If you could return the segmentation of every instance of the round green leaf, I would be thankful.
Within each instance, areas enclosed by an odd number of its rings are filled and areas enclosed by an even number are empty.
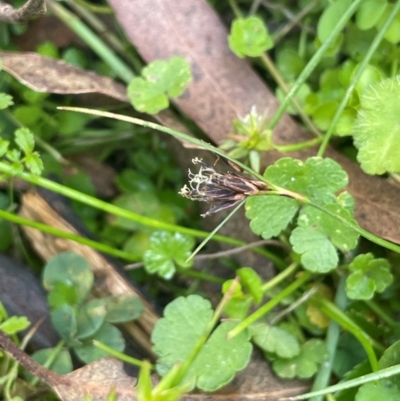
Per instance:
[[[379,400],[392,401],[398,401],[400,398],[400,391],[396,384],[387,379],[383,379],[376,382],[370,382],[362,385],[359,389],[356,396],[355,401],[375,401]]]
[[[103,343],[108,346],[120,352],[124,351],[125,345],[125,341],[123,337],[121,332],[114,326],[108,323],[103,323],[102,327],[96,333],[94,337],[92,337],[80,346],[75,346],[74,350],[79,359],[88,364],[94,361],[109,355],[104,351],[94,346],[92,341],[93,339]]]
[[[318,38],[322,43],[325,42],[330,35],[332,31],[336,26],[343,15],[347,11],[351,4],[352,0],[336,0],[329,5],[325,10],[320,18],[318,23],[317,32]]]
[[[364,0],[360,5],[359,9],[357,10],[356,17],[356,24],[360,30],[366,30],[371,28],[375,26],[379,19],[382,15],[387,5],[387,0]]]
[[[262,55],[267,50],[273,47],[273,42],[262,20],[257,17],[250,17],[248,18],[242,18],[234,20],[231,27],[231,32],[228,39],[230,48],[237,56],[242,58],[246,56],[255,57]]]
[[[133,193],[125,194],[116,198],[113,203],[117,206],[141,215],[154,218],[158,218],[160,211],[160,203],[156,196],[153,192],[137,192]],[[116,216],[110,217],[111,224],[131,231],[141,228],[141,225],[135,221],[127,218]]]
[[[94,278],[89,264],[85,259],[78,255],[71,252],[63,252],[51,259],[45,266],[43,274],[43,283],[45,288],[49,291],[58,283],[63,283],[69,286],[74,286],[76,290],[79,300],[81,301],[85,299],[89,293],[92,287]]]
[[[121,295],[109,297],[103,299],[106,303],[106,321],[110,323],[122,323],[137,319],[141,316],[144,310],[144,306],[142,301],[137,297],[132,296],[124,294]]]
[[[398,44],[400,41],[400,15],[398,12],[397,14],[387,30],[384,35],[385,39],[392,44]],[[392,12],[395,4],[388,4],[382,14],[376,26],[379,31],[381,29]]]
[[[82,340],[94,335],[98,331],[102,325],[105,319],[106,313],[106,309],[104,305],[103,299],[93,299],[80,308],[77,314],[77,333],[76,337]]]
[[[60,335],[62,339],[69,343],[76,337],[77,331],[77,323],[76,312],[74,308],[70,305],[64,304],[59,308],[55,310],[50,313],[51,320],[54,327]]]
[[[61,375],[69,373],[73,370],[73,366],[70,354],[68,350],[63,348],[57,354],[51,365],[47,367],[47,368],[56,373]],[[44,349],[37,350],[32,354],[32,358],[37,362],[42,365],[43,365],[47,362],[49,358],[53,356],[54,348],[48,348]]]

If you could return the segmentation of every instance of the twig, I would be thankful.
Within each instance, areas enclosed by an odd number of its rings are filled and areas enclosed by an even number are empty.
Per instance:
[[[32,17],[39,15],[44,15],[46,12],[46,6],[43,0],[28,0],[23,6],[17,9],[14,8],[10,5],[0,1],[0,21],[11,24],[24,24],[28,22]]]
[[[209,254],[197,255],[193,258],[196,260],[213,259],[221,257],[228,256],[239,253],[251,248],[260,246],[265,245],[273,245],[281,247],[286,248],[286,245],[279,241],[275,240],[262,240],[256,241],[239,247],[223,251],[221,251]]]
[[[0,330],[0,345],[6,351],[17,361],[32,374],[36,376],[48,384],[53,387],[60,384],[67,385],[71,385],[70,381],[62,376],[52,372],[39,364],[19,348],[8,338],[4,332]]]
[[[198,255],[194,256],[194,260],[216,259],[217,258],[229,256],[239,253],[251,248],[266,245],[273,245],[281,247],[286,249],[288,247],[283,243],[276,240],[259,240],[239,247],[223,251],[207,254]],[[125,266],[125,270],[131,270],[143,267],[145,263],[141,262],[129,264]]]

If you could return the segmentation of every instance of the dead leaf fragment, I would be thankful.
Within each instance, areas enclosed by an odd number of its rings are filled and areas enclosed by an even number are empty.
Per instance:
[[[116,99],[124,102],[128,101],[125,87],[109,78],[104,76],[99,75],[91,71],[87,71],[69,64],[63,61],[42,56],[36,53],[29,52],[25,53],[5,52],[0,52],[0,57],[3,63],[3,69],[12,75],[22,83],[32,89],[39,92],[47,92],[61,94],[72,94],[99,93]]]
[[[85,395],[89,395],[93,401],[104,401],[112,388],[115,388],[118,401],[136,401],[136,379],[127,375],[124,370],[122,362],[112,357],[107,357],[94,362],[63,376],[69,383],[68,385],[62,384],[58,384],[53,387],[62,401],[81,401]]]

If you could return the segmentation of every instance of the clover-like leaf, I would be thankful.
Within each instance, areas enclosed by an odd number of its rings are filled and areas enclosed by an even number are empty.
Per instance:
[[[50,291],[59,283],[63,283],[68,287],[74,286],[77,298],[77,302],[85,299],[92,287],[94,278],[90,268],[90,264],[85,259],[78,255],[71,252],[64,252],[52,258],[46,265],[43,274],[43,283],[45,288]]]
[[[14,104],[12,96],[9,95],[5,93],[0,93],[0,110],[2,110]]]
[[[369,89],[362,93],[360,100],[361,105],[358,114],[354,127],[354,142],[359,151],[357,158],[361,164],[361,168],[368,174],[382,174],[386,172],[400,172],[400,129],[397,118],[400,105],[400,76],[386,79],[376,84],[371,85]]]
[[[161,375],[165,375],[175,363],[184,361],[188,357],[210,321],[213,313],[210,302],[196,295],[192,295],[186,298],[180,297],[169,304],[164,311],[164,317],[157,322],[152,334],[152,340],[155,345],[153,349],[159,356],[157,363],[157,370]],[[236,372],[244,368],[248,363],[252,349],[248,332],[243,332],[229,341],[226,334],[235,327],[236,323],[232,322],[226,322],[217,327],[199,353],[184,377],[183,382],[190,383],[205,391],[213,391],[229,382]]]
[[[381,258],[375,259],[373,253],[368,253],[366,254],[358,255],[349,266],[349,270],[351,273],[346,281],[346,288],[347,296],[351,299],[362,299],[367,300],[373,297],[375,292],[383,292],[387,287],[393,281],[393,277],[390,271],[390,265],[387,259]]]
[[[307,196],[312,200],[319,203],[331,203],[335,198],[333,194],[347,185],[348,178],[346,173],[339,164],[330,158],[310,157],[304,163],[300,160],[289,158],[283,158],[279,160],[273,165],[267,168],[264,175],[267,180],[279,186]]]
[[[269,196],[255,196],[249,197],[246,201],[245,210],[246,208],[246,217],[250,219],[250,228],[255,234],[260,235],[265,239],[280,235],[282,230],[286,228],[298,210],[298,203],[294,199],[271,195]]]
[[[296,356],[292,358],[278,358],[273,361],[273,369],[280,377],[287,378],[299,377],[300,378],[309,378],[313,376],[321,363],[328,359],[328,353],[326,349],[325,344],[323,341],[316,339],[311,339],[301,346],[300,353]]]
[[[261,19],[257,17],[250,17],[246,18],[240,18],[233,21],[231,28],[231,32],[228,39],[230,48],[237,56],[242,58],[246,56],[255,57],[260,56],[267,50],[273,47],[273,42],[271,37],[269,34],[265,25]]]
[[[141,77],[134,78],[128,86],[128,96],[136,110],[142,112],[146,112],[150,114],[156,114],[161,110],[167,108],[169,104],[168,96],[174,98],[180,96],[184,91],[191,78],[191,74],[189,64],[184,58],[175,56],[166,61],[158,60],[153,62],[143,69]]]
[[[270,353],[275,353],[278,357],[285,358],[292,358],[300,353],[300,346],[296,337],[292,334],[282,328],[268,325],[266,324],[259,324],[251,328],[251,332],[254,343],[264,350]]]
[[[86,363],[90,363],[101,358],[108,356],[107,352],[97,347],[93,343],[93,339],[103,343],[117,351],[122,352],[125,347],[125,342],[124,338],[122,334],[118,328],[106,322],[105,321],[100,328],[95,334],[95,335],[81,344],[74,347],[74,351],[81,360]]]
[[[170,279],[174,274],[176,270],[175,264],[179,265],[180,267],[187,268],[191,266],[193,262],[191,261],[187,262],[195,242],[193,237],[179,233],[173,233],[165,231],[155,231],[150,238],[150,248],[144,254],[143,259],[146,270],[152,274],[156,273],[166,279]]]

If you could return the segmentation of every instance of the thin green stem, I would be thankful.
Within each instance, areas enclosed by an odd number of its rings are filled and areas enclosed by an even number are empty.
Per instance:
[[[323,139],[322,135],[320,137],[309,140],[303,142],[287,145],[273,145],[273,148],[283,153],[286,152],[291,152],[314,146],[321,143]]]
[[[286,400],[296,401],[297,400],[307,400],[311,397],[332,393],[359,386],[366,383],[370,382],[384,379],[400,374],[400,365],[396,365],[389,368],[383,369],[377,372],[366,375],[353,379],[346,381],[342,381],[339,383],[326,388],[322,390],[304,394],[297,396],[286,398]]]
[[[272,182],[268,182],[264,177],[243,163],[231,157],[220,149],[208,143],[183,133],[177,131],[168,127],[151,122],[132,117],[109,112],[91,109],[74,107],[58,107],[58,109],[72,111],[114,119],[121,121],[123,121],[162,132],[166,133],[178,139],[186,141],[196,145],[202,148],[210,151],[217,155],[221,156],[226,159],[231,161],[243,169],[244,171],[265,182],[273,189],[277,188]]]
[[[329,382],[335,357],[340,334],[340,326],[333,320],[331,320],[327,331],[325,342],[329,357],[328,361],[326,363],[322,364],[314,381],[312,391],[317,391],[321,389],[326,388]],[[338,286],[335,297],[335,304],[338,309],[342,311],[345,309],[347,302],[347,298],[345,290],[345,277],[341,277]],[[322,396],[317,396],[309,401],[322,401]]]
[[[211,334],[212,331],[217,324],[224,308],[227,303],[232,296],[239,282],[238,276],[233,281],[228,291],[227,291],[217,307],[212,317],[206,326],[203,333],[199,338],[190,354],[189,355],[182,364],[179,369],[179,371],[175,378],[175,385],[179,385],[182,379],[186,373],[190,366],[194,361],[199,353]]]
[[[31,220],[22,217],[17,215],[0,209],[0,218],[10,221],[17,224],[26,226],[31,227],[56,237],[67,239],[90,247],[97,250],[114,256],[120,258],[131,261],[137,261],[137,256],[127,252],[116,249],[105,244],[100,243],[81,236],[58,229],[54,227]]]
[[[92,12],[86,8],[76,2],[76,0],[66,0],[67,3],[71,8],[79,17],[83,18],[90,27],[111,46],[111,48],[115,51],[132,65],[137,72],[141,71],[143,67],[143,63],[136,58],[131,51],[127,51],[126,46],[117,35],[112,32],[104,21]],[[84,40],[86,39],[83,37],[81,38]]]
[[[65,344],[65,340],[61,340],[52,350],[52,351],[48,357],[43,365],[46,368],[50,369],[52,365],[53,364],[60,353]],[[41,380],[37,377],[33,377],[30,383],[32,386],[36,386],[39,382]]]
[[[211,275],[206,273],[184,268],[178,268],[177,270],[180,275],[195,278],[206,281],[218,284],[222,284],[226,281],[224,279],[217,277]]]
[[[354,0],[333,29],[330,35],[310,60],[283,101],[273,117],[270,121],[268,128],[271,129],[275,127],[286,110],[291,100],[318,64],[325,53],[329,48],[338,35],[348,22],[363,0]]]
[[[362,236],[372,242],[383,247],[391,250],[397,253],[400,253],[400,246],[383,239],[361,228],[359,225],[348,220],[343,217],[332,212],[320,205],[308,201],[304,202],[327,214],[342,222],[346,226],[352,228]]]
[[[104,5],[100,5],[92,4],[86,1],[82,0],[73,0],[77,3],[84,8],[94,13],[108,14],[112,14],[113,13],[113,9],[112,11],[111,7]]]
[[[322,312],[335,321],[343,328],[353,334],[364,348],[370,363],[372,371],[376,372],[379,368],[378,365],[378,361],[373,348],[374,347],[380,352],[384,352],[384,347],[366,333],[357,325],[342,311],[336,306],[325,298],[317,295],[312,300],[316,306],[320,308]]]
[[[128,84],[134,77],[134,74],[129,66],[128,66],[118,57],[115,54],[109,47],[105,45],[103,41],[96,35],[78,18],[72,13],[54,1],[50,0],[46,0],[46,3],[53,14],[72,30],[76,35],[83,39],[98,56],[114,71],[115,71],[119,78]]]
[[[304,272],[299,278],[288,286],[282,291],[267,303],[245,319],[240,323],[232,330],[228,334],[227,338],[232,338],[237,335],[241,332],[246,329],[252,324],[262,317],[271,310],[277,305],[285,298],[292,293],[301,286],[312,277],[312,273],[308,272]]]
[[[238,204],[222,221],[222,222],[217,225],[209,234],[199,245],[192,253],[186,261],[187,262],[193,258],[205,245],[218,231],[236,212],[244,203],[246,201],[244,200]]]
[[[359,66],[358,65],[357,71],[352,80],[331,122],[327,132],[324,136],[323,141],[318,152],[318,156],[322,157],[326,150],[331,137],[333,135],[335,127],[353,92],[366,67],[382,40],[387,30],[394,19],[398,14],[400,10],[400,1],[397,1],[396,5],[393,7],[392,11],[382,27],[378,32]]]
[[[291,264],[284,270],[267,282],[262,286],[262,290],[264,293],[277,285],[284,280],[290,276],[296,271],[299,266],[298,262],[294,262]]]
[[[238,18],[243,18],[243,15],[236,1],[237,0],[229,0],[229,3],[237,19]]]
[[[260,57],[269,74],[273,77],[275,81],[285,94],[286,95],[288,94],[290,89],[270,58],[267,53],[263,53]],[[297,99],[293,97],[290,101],[290,103],[297,112],[307,128],[316,136],[318,137],[322,136],[320,132],[309,117],[304,111],[302,106],[298,103]]]
[[[392,317],[382,309],[382,307],[375,302],[370,300],[371,301],[364,301],[367,306],[383,321],[390,327],[395,327],[399,325],[400,324],[395,321],[394,321]]]
[[[93,340],[93,345],[98,348],[106,352],[110,355],[120,360],[139,367],[142,367],[143,363],[144,362],[140,360],[129,356],[112,348],[101,342],[97,340]],[[155,368],[152,365],[151,368]]]

